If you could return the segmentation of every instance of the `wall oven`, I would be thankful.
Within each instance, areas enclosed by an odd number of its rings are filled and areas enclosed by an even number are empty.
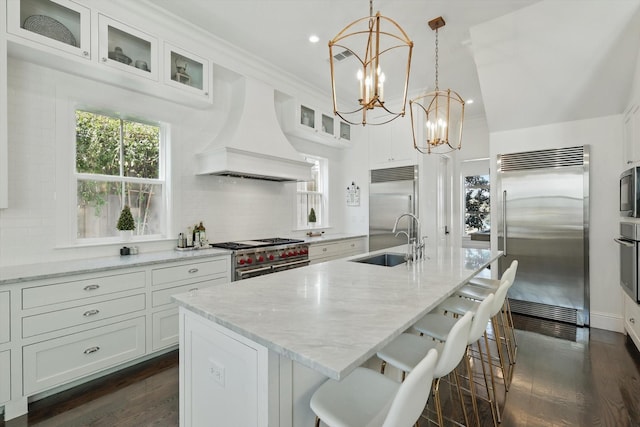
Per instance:
[[[620,236],[614,240],[619,244],[620,258],[620,284],[624,290],[635,301],[640,303],[638,288],[638,264],[640,252],[639,250],[640,240],[640,222],[620,222]]]
[[[621,216],[628,217],[640,218],[640,167],[634,167],[623,172],[620,177],[620,201],[619,208]]]

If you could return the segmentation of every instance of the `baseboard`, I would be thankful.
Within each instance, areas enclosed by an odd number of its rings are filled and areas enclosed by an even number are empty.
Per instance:
[[[590,316],[590,327],[600,329],[611,331],[615,332],[624,333],[624,326],[623,317],[609,313],[602,313],[591,311]]]

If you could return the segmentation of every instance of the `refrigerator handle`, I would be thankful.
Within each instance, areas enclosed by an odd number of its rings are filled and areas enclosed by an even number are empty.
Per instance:
[[[502,229],[503,227],[503,256],[507,256],[507,224],[506,220],[507,210],[507,192],[505,189],[503,192],[502,214],[503,220]]]

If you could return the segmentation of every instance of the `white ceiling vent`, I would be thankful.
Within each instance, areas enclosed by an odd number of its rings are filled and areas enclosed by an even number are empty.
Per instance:
[[[345,50],[343,51],[338,53],[333,56],[334,60],[338,62],[342,61],[354,55],[353,54],[350,50]]]

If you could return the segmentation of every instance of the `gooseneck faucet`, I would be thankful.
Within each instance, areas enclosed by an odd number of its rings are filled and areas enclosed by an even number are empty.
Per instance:
[[[423,258],[425,245],[422,238],[421,233],[421,225],[420,221],[414,214],[408,213],[404,213],[396,218],[392,231],[396,236],[401,233],[407,234],[408,240],[408,250],[407,257],[410,257],[412,261],[416,262],[415,261]],[[404,232],[400,232],[396,233],[397,227],[400,220],[406,216],[412,218],[415,222],[417,226],[417,238],[409,238],[408,234]]]

